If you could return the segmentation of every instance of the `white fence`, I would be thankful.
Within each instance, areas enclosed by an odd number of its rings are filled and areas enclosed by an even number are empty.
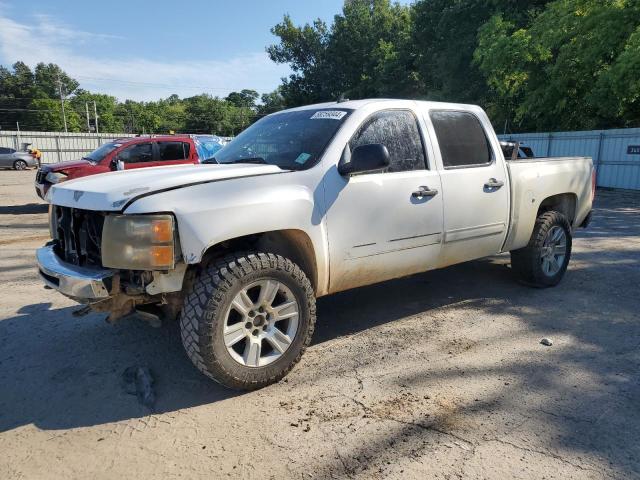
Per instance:
[[[115,138],[134,137],[135,135],[131,134],[109,133],[68,133],[60,132],[10,131],[0,130],[0,146],[20,150],[25,143],[39,149],[42,153],[42,163],[54,163],[62,161],[78,159],[105,143]]]

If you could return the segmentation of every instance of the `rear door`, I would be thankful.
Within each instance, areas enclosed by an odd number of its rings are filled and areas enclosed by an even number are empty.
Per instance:
[[[482,119],[472,111],[442,110],[435,109],[429,111],[428,117],[429,127],[439,147],[440,159],[440,170],[444,207],[444,240],[440,267],[499,253],[507,234],[509,211],[509,196],[507,172],[499,145],[493,145],[492,136],[488,133],[491,127],[485,114]]]
[[[0,166],[5,167],[12,167],[15,159],[13,155],[16,151],[13,149],[4,147],[0,147]]]
[[[158,165],[166,165],[187,164],[194,163],[191,157],[191,147],[190,143],[182,141],[157,141],[158,153]]]

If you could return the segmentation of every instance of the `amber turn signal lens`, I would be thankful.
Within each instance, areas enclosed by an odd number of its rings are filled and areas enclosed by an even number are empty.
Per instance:
[[[152,239],[153,243],[164,243],[171,242],[173,238],[173,230],[172,221],[169,219],[162,219],[160,220],[154,220],[151,225]]]
[[[151,260],[151,264],[155,267],[168,267],[173,265],[174,258],[173,257],[173,246],[152,246],[150,252]]]

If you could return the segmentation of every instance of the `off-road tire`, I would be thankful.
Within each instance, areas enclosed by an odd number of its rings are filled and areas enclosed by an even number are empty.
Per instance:
[[[182,343],[190,360],[206,376],[227,387],[239,390],[254,390],[276,382],[283,378],[300,359],[312,339],[316,318],[316,308],[315,297],[310,281],[301,269],[290,260],[279,255],[261,252],[228,254],[208,265],[199,275],[185,298],[180,317]],[[236,362],[227,351],[222,334],[227,310],[234,297],[239,290],[252,282],[265,277],[274,278],[288,287],[296,298],[299,306],[298,328],[289,348],[275,362],[259,367],[247,367]]]
[[[13,166],[14,170],[18,170],[23,171],[21,170],[26,170],[28,167],[27,163],[23,160],[16,160],[13,164]]]
[[[528,285],[540,288],[555,286],[560,282],[564,275],[571,257],[572,241],[571,225],[565,215],[556,211],[547,211],[537,217],[532,235],[527,246],[520,249],[511,251],[511,262],[512,268],[520,280]],[[566,254],[560,269],[552,276],[546,275],[542,268],[542,250],[544,242],[549,232],[555,225],[562,228],[566,236]]]

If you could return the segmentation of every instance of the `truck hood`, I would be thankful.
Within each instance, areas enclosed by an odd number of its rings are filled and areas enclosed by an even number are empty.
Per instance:
[[[222,165],[216,164],[209,165],[199,164],[188,166],[181,165],[156,167],[112,172],[74,179],[54,185],[47,194],[46,200],[55,205],[98,211],[119,211],[137,197],[198,184],[252,176],[281,173],[285,171],[273,165],[233,164]]]
[[[51,164],[43,164],[42,168],[43,170],[56,172],[74,169],[77,168],[89,165],[91,165],[91,162],[84,160],[71,160],[73,161],[68,161]]]

